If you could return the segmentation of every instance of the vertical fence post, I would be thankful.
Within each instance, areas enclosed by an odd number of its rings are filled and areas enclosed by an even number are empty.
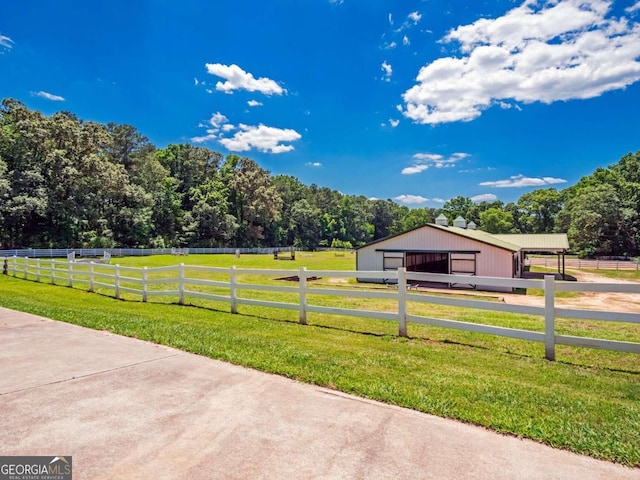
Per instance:
[[[552,275],[544,275],[544,282],[545,308],[545,356],[547,360],[554,361],[555,359],[555,277]]]
[[[95,287],[94,282],[94,269],[95,265],[93,261],[90,261],[89,266],[89,292],[94,292]]]
[[[120,271],[119,264],[115,264],[114,278],[115,299],[120,299]]]
[[[236,275],[236,267],[232,266],[230,270],[230,289],[231,309],[231,313],[236,314],[237,312],[237,297],[236,280],[237,282]]]
[[[148,273],[146,265],[144,268],[143,266],[142,279],[142,300],[143,302],[147,302],[148,298],[148,286],[147,282],[148,278]]]
[[[17,256],[14,255],[12,259],[12,274],[15,278],[17,275],[16,271],[17,265]]]
[[[51,257],[49,264],[50,262],[50,282],[52,285],[55,284],[55,260],[52,258]]]
[[[39,282],[41,281],[41,277],[40,262],[40,258],[36,259],[36,281]]]
[[[28,277],[28,257],[24,256],[26,257],[23,257],[23,274],[25,281]]]
[[[398,314],[399,336],[403,337],[407,337],[406,308],[407,283],[406,280],[406,268],[402,267],[397,269],[398,275],[397,291],[398,293]]]
[[[73,263],[71,260],[67,260],[68,268],[68,285],[71,289],[73,286]]]
[[[185,274],[184,263],[180,263],[179,268],[179,278],[178,282],[179,298],[179,304],[184,306],[185,302],[185,293],[184,295],[185,288],[184,283],[185,285]]]
[[[301,267],[299,273],[299,285],[300,289],[299,296],[299,303],[300,307],[299,312],[299,323],[303,325],[307,325],[307,314],[306,310],[307,304],[306,296],[307,290],[307,278],[306,267]]]

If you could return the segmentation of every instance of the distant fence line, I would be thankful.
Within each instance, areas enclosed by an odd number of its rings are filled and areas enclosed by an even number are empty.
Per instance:
[[[141,256],[183,254],[272,254],[275,252],[290,251],[292,247],[242,248],[190,248],[167,248],[159,249],[137,248],[101,248],[85,249],[81,248],[61,249],[18,249],[0,250],[0,257],[11,257],[15,256],[19,257],[42,258],[65,258],[74,251],[77,257],[102,257],[105,252],[114,257],[131,256]]]
[[[555,345],[561,345],[594,348],[640,354],[640,343],[556,334],[555,322],[557,317],[590,320],[599,320],[640,324],[640,314],[619,312],[556,308],[555,303],[555,291],[614,292],[633,294],[640,294],[640,284],[556,282],[554,275],[547,275],[543,280],[502,278],[433,274],[409,272],[404,268],[393,271],[343,271],[307,270],[304,266],[298,270],[268,269],[245,269],[180,265],[150,268],[140,268],[94,263],[22,258],[15,257],[3,259],[5,274],[39,282],[47,280],[52,284],[63,282],[70,287],[85,285],[91,293],[98,287],[112,289],[116,298],[120,299],[123,292],[141,296],[143,303],[151,296],[176,296],[179,304],[184,305],[188,297],[229,303],[231,313],[238,313],[238,305],[249,305],[298,311],[299,323],[307,324],[307,312],[379,319],[397,322],[400,336],[407,336],[408,324],[414,323],[545,343],[545,358],[555,360]],[[408,302],[425,303],[542,316],[544,320],[544,332],[539,332],[408,314]],[[544,289],[544,306],[530,306],[412,293],[410,288],[420,282],[455,283],[521,289]],[[349,297],[393,300],[397,305],[396,312],[360,310],[313,304],[309,300],[309,296]],[[319,277],[383,279],[397,282],[396,288],[385,291],[325,288],[308,285],[308,280]],[[261,291],[296,294],[297,303],[278,302],[238,296],[241,290]],[[275,277],[284,277],[297,282],[297,286],[288,286],[240,283],[237,277],[242,274]],[[188,277],[189,272],[212,274],[224,280]],[[199,286],[200,291],[196,291],[189,286]]]
[[[633,270],[640,271],[640,261],[609,260],[565,258],[564,262],[566,268],[581,269],[606,270]],[[558,257],[531,257],[526,260],[526,265],[550,267],[555,268],[558,264]]]

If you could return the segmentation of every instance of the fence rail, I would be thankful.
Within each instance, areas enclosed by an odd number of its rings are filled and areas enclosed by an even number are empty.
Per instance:
[[[19,257],[40,258],[65,258],[69,255],[74,253],[80,257],[103,257],[105,253],[112,257],[135,256],[168,255],[211,254],[272,254],[275,252],[289,252],[291,247],[246,248],[189,248],[167,248],[161,249],[139,248],[101,248],[85,249],[81,248],[73,249],[31,249],[33,248],[0,250],[0,257],[10,257],[15,256]]]
[[[558,317],[640,324],[640,314],[564,308],[555,308],[555,291],[620,292],[630,294],[640,294],[640,284],[582,283],[555,281],[553,274],[541,280],[527,279],[514,279],[407,272],[404,268],[393,271],[333,271],[317,270],[247,269],[179,265],[153,268],[140,268],[50,259],[35,259],[14,256],[3,260],[3,273],[27,280],[57,282],[73,288],[83,284],[91,292],[98,287],[111,289],[118,300],[123,292],[141,296],[143,303],[151,296],[178,296],[178,303],[185,304],[187,297],[197,298],[229,303],[231,313],[238,313],[238,305],[248,305],[299,311],[300,324],[307,324],[307,313],[331,314],[387,320],[398,323],[399,336],[408,336],[408,324],[413,323],[501,336],[544,343],[546,359],[555,360],[555,346],[559,344],[603,349],[640,354],[640,343],[561,335],[556,334],[555,322]],[[526,306],[414,293],[408,287],[417,282],[460,283],[515,288],[535,288],[544,290],[544,306]],[[544,320],[544,331],[540,332],[409,314],[407,306],[411,303],[422,303],[541,316]],[[354,288],[324,288],[309,286],[308,279],[316,277],[384,279],[398,282],[386,290],[366,290]],[[327,296],[393,300],[397,305],[396,312],[359,310],[314,303],[314,299]],[[238,282],[238,275],[251,275],[275,277],[285,275],[298,278],[296,286],[280,286]],[[247,291],[286,293],[297,297],[296,303],[243,297],[238,292]],[[215,279],[191,278],[189,272],[210,273]],[[190,290],[191,286],[203,286],[214,290],[207,292]]]
[[[640,271],[640,262],[629,260],[597,260],[570,258],[565,258],[564,263],[566,268],[581,269],[606,270],[631,270]],[[557,257],[529,257],[524,264],[534,266],[541,266],[554,268],[559,265]]]

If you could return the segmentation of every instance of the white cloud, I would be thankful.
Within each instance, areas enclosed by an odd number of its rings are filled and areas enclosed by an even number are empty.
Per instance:
[[[31,95],[39,97],[44,98],[51,101],[65,101],[65,98],[61,96],[52,94],[44,91],[39,91],[37,92],[31,92]]]
[[[556,184],[566,183],[568,181],[560,178],[548,177],[526,177],[520,173],[519,175],[513,176],[506,180],[491,181],[483,182],[479,184],[481,186],[499,188],[533,187],[539,187]]]
[[[213,90],[208,88],[204,90],[206,91],[206,93],[212,94],[213,92]]]
[[[417,11],[410,13],[408,16],[408,18],[416,24],[421,20],[422,16],[418,11]]]
[[[208,73],[222,78],[226,80],[225,82],[218,81],[216,84],[216,90],[231,94],[235,90],[246,90],[252,92],[260,92],[266,95],[273,95],[271,94],[281,95],[287,91],[280,86],[274,80],[264,77],[256,78],[250,73],[245,71],[237,65],[210,64],[207,62],[206,67]]]
[[[221,113],[217,112],[213,114],[209,120],[209,123],[214,127],[218,128],[228,121],[227,117]]]
[[[194,77],[194,85],[197,86],[199,85],[199,81],[198,79]]]
[[[396,197],[393,199],[401,203],[408,204],[419,204],[424,203],[429,201],[429,199],[418,195],[407,195],[403,194]]]
[[[401,173],[407,175],[420,173],[426,170],[431,166],[438,168],[449,168],[454,167],[457,162],[469,156],[469,154],[461,152],[457,152],[447,157],[440,154],[430,153],[417,153],[413,155],[414,165],[404,168]]]
[[[390,25],[393,25],[393,17],[391,13],[389,13],[388,16],[388,21]]]
[[[494,194],[480,194],[470,198],[470,200],[477,203],[485,201],[492,201],[497,200],[497,196]]]
[[[253,107],[262,106],[263,104],[263,103],[256,100],[249,100],[247,103],[249,107]]]
[[[629,13],[632,13],[636,11],[640,10],[640,1],[638,1],[633,5],[631,6],[626,8],[625,11]]]
[[[385,43],[383,47],[384,49],[388,50],[396,48],[397,44],[395,41],[393,41],[389,43]]]
[[[437,198],[433,198],[431,201],[436,203],[440,203],[442,204],[446,202],[447,201],[441,198],[435,197]]]
[[[329,0],[329,2],[330,4],[341,5],[344,3],[344,0]]]
[[[13,47],[14,41],[10,38],[6,36],[2,35],[0,35],[0,47],[3,47],[7,49],[12,49]]]
[[[404,115],[419,123],[428,124],[473,120],[493,105],[504,105],[511,101],[526,103],[540,102],[549,103],[574,99],[586,99],[599,96],[608,91],[620,89],[640,80],[640,24],[631,22],[625,18],[608,18],[611,0],[525,0],[522,5],[495,19],[484,19],[452,29],[441,41],[459,43],[462,55],[439,58],[421,68],[416,78],[417,84],[402,94],[406,105]]]
[[[212,114],[207,124],[199,123],[197,127],[206,128],[206,135],[192,137],[191,140],[196,143],[202,143],[217,140],[220,135],[220,131],[228,132],[234,130],[235,126],[229,123],[227,118],[224,114],[217,112]]]
[[[395,128],[399,125],[400,121],[401,120],[393,119],[389,119],[389,123],[392,128]]]
[[[417,153],[413,155],[413,158],[420,160],[424,160],[437,161],[443,159],[443,156],[439,154],[425,153]]]
[[[406,175],[411,175],[420,173],[428,169],[430,165],[422,164],[418,164],[420,165],[416,165],[409,167],[404,168],[401,172],[401,174]]]
[[[318,162],[309,162],[305,163],[306,166],[315,167],[321,167],[322,165],[322,163]]]
[[[392,66],[385,61],[384,60],[381,66],[381,70],[384,72],[383,79],[385,81],[389,83],[392,75]]]
[[[403,40],[403,45],[406,46],[410,45],[410,41],[407,35],[404,35]]]
[[[234,136],[230,138],[220,138],[218,142],[231,151],[247,151],[255,148],[261,152],[282,153],[290,151],[295,148],[291,145],[282,142],[292,142],[300,139],[301,135],[293,129],[282,129],[263,125],[255,126],[240,124],[239,127],[240,131],[236,132]]]
[[[218,138],[218,130],[210,129],[208,130],[207,131],[207,135],[192,137],[191,140],[195,143],[203,143],[215,140]]]
[[[403,111],[403,105],[399,104],[396,105],[396,110],[397,110],[402,113]]]

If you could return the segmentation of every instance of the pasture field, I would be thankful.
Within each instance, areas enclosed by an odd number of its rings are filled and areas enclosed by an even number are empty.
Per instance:
[[[494,336],[409,324],[409,338],[397,337],[397,324],[388,321],[309,313],[307,326],[299,325],[296,311],[240,305],[238,315],[229,314],[229,304],[188,298],[186,306],[177,305],[174,297],[152,297],[149,303],[142,303],[139,296],[124,294],[122,300],[113,299],[113,289],[90,293],[79,288],[67,288],[0,275],[0,305],[92,328],[143,339],[252,368],[441,416],[481,425],[503,433],[529,438],[560,448],[640,468],[640,360],[639,355],[557,346],[555,362],[545,361],[543,344]],[[268,255],[205,255],[113,258],[111,263],[134,267],[156,267],[184,263],[188,265],[268,269],[355,270],[355,254],[337,255],[333,252],[297,253],[295,261],[277,261]],[[544,322],[541,317],[416,303],[411,313],[540,331]],[[559,319],[558,333],[635,341],[640,341],[640,325]],[[318,303],[367,310],[393,310],[393,301],[357,298],[316,296]],[[388,288],[384,286],[357,284],[354,280],[323,278],[309,282],[310,296],[314,286],[337,288]],[[241,290],[241,296],[296,302],[296,294]],[[289,282],[258,274],[237,279],[242,283],[285,285]],[[190,272],[192,278],[205,272]]]

